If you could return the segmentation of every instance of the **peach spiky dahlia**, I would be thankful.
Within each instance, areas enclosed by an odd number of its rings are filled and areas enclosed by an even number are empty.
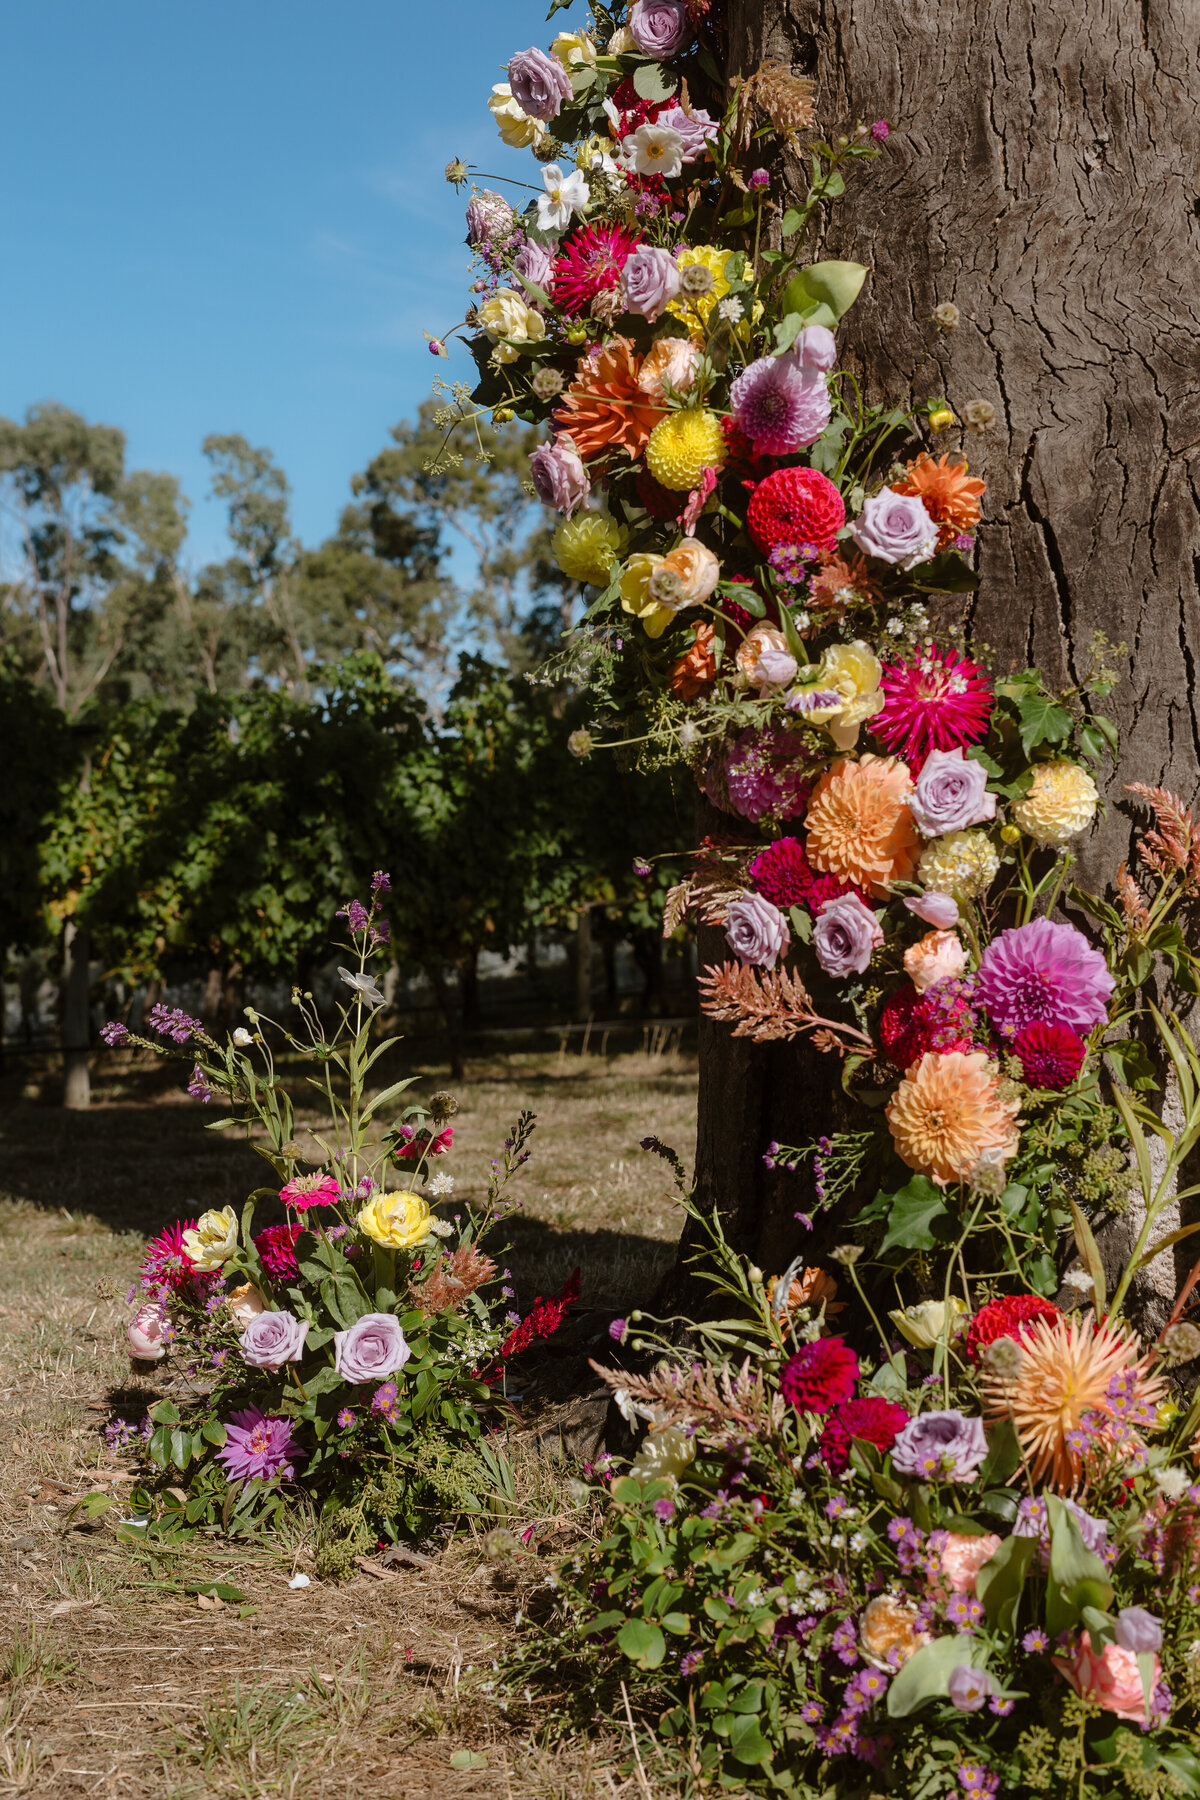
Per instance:
[[[970,532],[980,521],[980,501],[987,485],[981,480],[968,477],[967,463],[951,463],[947,454],[935,459],[926,452],[907,465],[905,477],[892,483],[893,491],[920,498],[930,516],[939,526],[938,548],[946,547],[956,536]]]
[[[1083,1485],[1088,1450],[1141,1447],[1137,1425],[1149,1422],[1168,1390],[1150,1355],[1142,1355],[1136,1335],[1108,1321],[1097,1326],[1090,1312],[1035,1320],[1020,1327],[1018,1341],[1024,1356],[1014,1375],[985,1371],[983,1386],[988,1417],[1010,1416],[1035,1483],[1047,1478],[1057,1493],[1071,1493]]]
[[[559,426],[571,435],[578,453],[586,463],[609,449],[624,447],[634,459],[640,455],[665,409],[637,385],[641,363],[630,340],[618,336],[581,358],[576,374],[555,417]]]

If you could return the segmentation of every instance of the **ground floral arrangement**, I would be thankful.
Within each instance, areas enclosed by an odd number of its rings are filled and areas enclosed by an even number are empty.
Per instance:
[[[1075,687],[1055,692],[1037,668],[999,674],[956,627],[931,628],[931,596],[970,592],[984,490],[961,448],[995,419],[985,401],[907,400],[874,405],[839,359],[836,331],[869,275],[856,263],[804,260],[805,235],[855,164],[885,153],[885,121],[819,136],[812,83],[776,62],[731,79],[717,0],[634,0],[626,17],[594,3],[589,26],[512,55],[489,104],[502,138],[538,159],[526,205],[474,184],[466,211],[476,297],[462,325],[480,380],[446,395],[444,462],[458,458],[480,413],[547,424],[531,463],[531,491],[560,515],[552,547],[562,573],[584,585],[585,613],[545,676],[587,687],[596,717],[571,743],[580,756],[608,747],[646,767],[683,761],[725,823],[701,844],[663,922],[723,928],[729,955],[701,973],[703,1009],[755,1041],[805,1039],[835,1060],[858,1120],[810,1145],[764,1145],[767,1160],[805,1176],[801,1233],[835,1205],[849,1241],[835,1252],[854,1294],[802,1255],[771,1284],[715,1239],[709,1271],[737,1306],[643,1375],[601,1371],[648,1434],[629,1472],[611,1482],[603,1540],[560,1571],[560,1604],[515,1657],[515,1681],[565,1695],[562,1724],[590,1719],[596,1691],[623,1692],[694,1777],[803,1795],[1145,1794],[1199,1793],[1200,1486],[1193,1481],[1198,1408],[1181,1413],[1179,1368],[1200,1353],[1187,1285],[1162,1336],[1142,1345],[1124,1318],[1131,1285],[1143,1264],[1187,1234],[1161,1225],[1200,1130],[1200,1063],[1188,1032],[1148,987],[1157,966],[1188,1001],[1200,985],[1185,927],[1200,892],[1200,828],[1166,789],[1127,784],[1147,826],[1110,899],[1080,891],[1073,847],[1098,813],[1097,772],[1117,762],[1117,730],[1103,710],[1126,648],[1098,639]],[[1133,1254],[1109,1295],[1093,1227],[1135,1207]],[[812,172],[805,198],[790,205],[775,192],[784,150]],[[1170,1068],[1181,1118],[1168,1130],[1154,1106],[1161,1068]],[[842,1306],[872,1332],[857,1348],[829,1328]],[[960,325],[949,301],[927,320],[928,344]],[[656,1342],[636,1320],[635,1351]]]
[[[149,1477],[132,1495],[133,1529],[167,1540],[198,1529],[262,1533],[290,1506],[306,1506],[319,1528],[318,1572],[345,1575],[358,1555],[465,1513],[480,1513],[512,1486],[503,1450],[487,1440],[504,1421],[503,1379],[510,1359],[557,1329],[579,1290],[576,1276],[524,1318],[510,1310],[514,1289],[482,1242],[512,1208],[508,1184],[527,1160],[534,1116],[522,1113],[491,1167],[486,1203],[478,1210],[440,1217],[455,1180],[439,1166],[453,1147],[455,1100],[444,1092],[397,1110],[414,1077],[367,1096],[370,1072],[398,1040],[370,1041],[385,1000],[370,964],[385,955],[390,930],[380,908],[391,882],[381,871],[366,905],[352,900],[343,910],[351,966],[338,969],[348,994],[329,1036],[310,994],[293,991],[296,1026],[287,1030],[255,1012],[220,1046],[196,1019],[161,1005],[151,1009],[145,1036],[116,1021],[104,1028],[105,1041],[183,1057],[193,1063],[188,1092],[204,1103],[223,1097],[232,1110],[209,1128],[246,1130],[276,1179],[249,1195],[240,1217],[228,1206],[170,1226],[148,1244],[129,1301],[128,1345],[137,1366],[169,1361],[176,1398],[161,1399],[142,1420],[114,1419],[104,1433],[112,1451],[136,1458]],[[294,1104],[279,1077],[275,1060],[286,1049],[328,1106],[328,1125],[296,1141]],[[257,1207],[278,1200],[286,1221],[253,1229]],[[95,1516],[115,1503],[97,1494],[85,1506]]]

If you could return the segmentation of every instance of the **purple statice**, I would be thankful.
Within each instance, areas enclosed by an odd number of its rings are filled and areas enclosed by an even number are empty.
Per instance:
[[[686,1678],[690,1677],[695,1671],[703,1660],[703,1651],[698,1649],[685,1653],[680,1659],[679,1670],[681,1675]]]
[[[852,1666],[858,1661],[857,1632],[854,1622],[849,1619],[843,1619],[833,1632],[830,1642],[831,1649],[841,1662],[848,1666]]]
[[[387,945],[390,940],[390,923],[386,918],[380,917],[375,919],[370,928],[370,945],[372,949],[380,945]]]
[[[353,1428],[356,1422],[356,1416],[354,1411],[349,1407],[341,1409],[337,1415],[337,1424],[340,1430],[348,1430]]]
[[[1028,1631],[1022,1639],[1022,1649],[1028,1654],[1044,1654],[1049,1648],[1050,1639],[1043,1629],[1036,1627]]]
[[[265,1416],[259,1407],[252,1407],[232,1415],[226,1428],[226,1442],[218,1452],[218,1458],[224,1465],[230,1480],[270,1479],[276,1476],[290,1480],[295,1474],[294,1461],[301,1454],[293,1438],[291,1422],[285,1418]]]
[[[100,1035],[103,1041],[110,1047],[118,1047],[129,1041],[130,1035],[127,1027],[119,1021],[108,1021],[100,1028]]]
[[[161,1036],[168,1037],[175,1043],[181,1045],[188,1043],[193,1037],[203,1034],[202,1022],[188,1015],[178,1008],[171,1009],[162,1003],[156,1003],[150,1010],[146,1022],[149,1028]]]
[[[187,1085],[187,1094],[205,1104],[209,1103],[215,1096],[215,1090],[210,1086],[200,1065],[196,1064],[193,1069],[192,1074]]]
[[[974,536],[969,533],[960,533],[953,541],[953,547],[963,554],[967,553],[974,547]]]
[[[394,1381],[386,1381],[376,1391],[371,1402],[371,1411],[390,1423],[395,1422],[398,1416],[398,1388]]]
[[[347,920],[348,927],[353,936],[367,929],[369,921],[369,916],[366,910],[358,900],[354,899],[338,910],[336,916],[344,916]]]

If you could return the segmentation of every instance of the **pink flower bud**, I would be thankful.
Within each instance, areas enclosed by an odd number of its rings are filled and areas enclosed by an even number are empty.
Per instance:
[[[164,1320],[159,1305],[151,1303],[141,1307],[135,1317],[128,1326],[127,1335],[131,1358],[143,1361],[159,1361],[167,1354],[163,1342]]]

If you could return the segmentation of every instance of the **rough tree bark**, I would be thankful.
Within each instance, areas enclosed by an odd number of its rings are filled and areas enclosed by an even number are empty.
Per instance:
[[[882,158],[856,177],[816,253],[864,262],[873,274],[838,336],[843,359],[863,375],[872,398],[900,398],[922,357],[933,306],[949,300],[961,310],[959,329],[940,335],[914,393],[990,402],[995,425],[962,445],[988,486],[979,556],[981,585],[964,618],[975,640],[991,645],[999,670],[1036,663],[1064,687],[1083,671],[1094,631],[1130,645],[1132,669],[1110,704],[1122,731],[1121,775],[1107,787],[1108,815],[1082,851],[1084,885],[1105,885],[1129,850],[1132,816],[1121,780],[1168,784],[1190,802],[1200,784],[1195,658],[1200,645],[1200,180],[1200,36],[1190,0],[970,0],[924,8],[903,0],[729,0],[731,68],[746,73],[771,56],[817,79],[820,126],[828,134],[883,117],[893,129]],[[734,1042],[723,1025],[700,1024],[699,1197],[721,1211],[738,1243],[766,1267],[779,1267],[798,1246],[792,1214],[804,1199],[796,1178],[767,1172],[761,1157],[770,1138],[799,1143],[827,1128],[836,1111],[836,1069],[809,1051]],[[701,962],[720,960],[719,936],[701,937]],[[788,183],[802,192],[803,168],[792,161]]]

